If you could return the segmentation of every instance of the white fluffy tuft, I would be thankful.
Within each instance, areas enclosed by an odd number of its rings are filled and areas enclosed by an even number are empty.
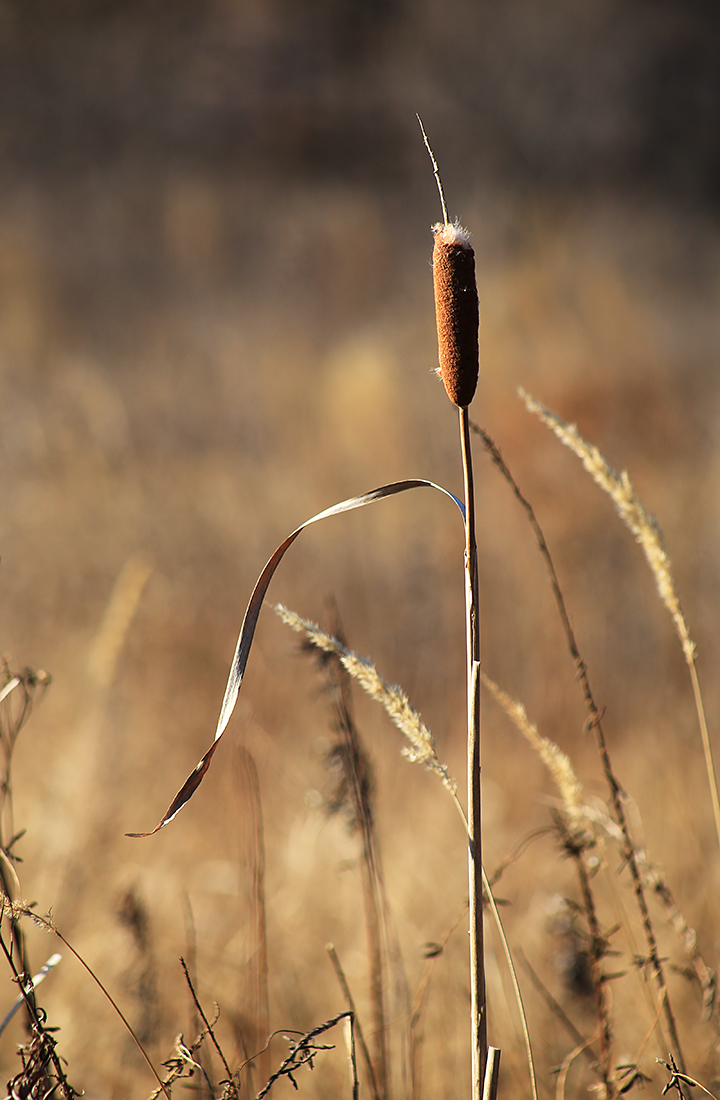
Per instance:
[[[432,230],[438,240],[442,243],[449,246],[458,245],[465,249],[471,249],[470,238],[470,233],[460,225],[457,219],[452,223],[445,224],[438,223],[432,227]]]

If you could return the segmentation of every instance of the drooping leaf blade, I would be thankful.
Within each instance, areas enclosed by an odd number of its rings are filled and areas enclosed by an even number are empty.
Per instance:
[[[343,501],[317,514],[302,524],[287,537],[274,552],[259,577],[249,601],[241,628],[223,700],[213,743],[180,789],[156,827],[146,833],[126,833],[128,837],[139,838],[153,835],[170,822],[190,799],[204,778],[221,737],[225,730],[234,709],[245,672],[261,608],[271,580],[286,551],[305,528],[323,519],[364,506],[408,490],[423,487],[433,488],[447,496],[456,503],[465,522],[465,508],[460,500],[443,487],[425,479],[409,479],[382,486],[360,495]]]

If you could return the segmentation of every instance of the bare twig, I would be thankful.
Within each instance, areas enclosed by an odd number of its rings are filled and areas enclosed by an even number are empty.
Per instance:
[[[379,1100],[379,1092],[372,1061],[356,1011],[353,997],[345,974],[333,944],[327,944],[326,948],[347,1003],[349,1012],[353,1015],[356,1036],[366,1064],[372,1093],[375,1100]]]
[[[708,1089],[695,1079],[677,1069],[673,1056],[669,1054],[669,1063],[661,1059],[656,1059],[656,1061],[664,1066],[670,1074],[670,1079],[663,1089],[663,1096],[672,1089],[675,1089],[681,1097],[685,1095],[682,1088],[682,1085],[693,1087],[697,1087],[713,1100],[718,1100]]]
[[[210,1024],[195,991],[187,966],[183,958],[180,960],[189,990],[199,1014],[221,1060],[227,1076],[227,1080],[231,1085],[234,1095],[237,1096],[237,1090],[232,1073],[222,1050],[215,1035],[212,1025]]]
[[[320,1035],[334,1027],[341,1021],[347,1019],[354,1023],[354,1013],[350,1011],[344,1011],[332,1019],[316,1027],[304,1035],[292,1045],[291,1052],[257,1095],[255,1100],[260,1100],[267,1095],[275,1082],[282,1076],[286,1076],[297,1090],[297,1086],[293,1075],[301,1066],[306,1065],[312,1068],[315,1055],[322,1050],[333,1049],[332,1047],[315,1045],[314,1040]]]

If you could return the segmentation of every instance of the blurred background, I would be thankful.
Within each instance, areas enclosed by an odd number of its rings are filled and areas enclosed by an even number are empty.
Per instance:
[[[470,415],[493,436],[546,529],[623,784],[635,798],[639,833],[666,868],[712,961],[719,868],[687,670],[638,548],[575,460],[527,414],[515,391],[519,384],[580,429],[633,484],[662,527],[698,656],[711,732],[717,728],[720,498],[720,20],[716,4],[697,0],[454,0],[1,0],[0,12],[0,645],[13,667],[47,669],[54,681],[17,744],[11,783],[22,895],[47,912],[116,994],[159,1065],[193,1018],[177,956],[194,952],[200,997],[219,1003],[227,1048],[238,1062],[253,1052],[248,865],[258,858],[258,805],[264,818],[271,1028],[308,1029],[345,1007],[324,950],[334,940],[361,1006],[367,979],[355,837],[323,812],[332,717],[317,671],[269,609],[263,613],[238,711],[197,798],[163,834],[140,842],[122,834],[152,827],[211,740],[234,645],[251,586],[276,545],[303,520],[340,499],[402,477],[424,477],[461,491],[456,415],[437,380],[430,258],[439,197],[414,113],[420,113],[441,169],[449,208],[473,233],[481,307],[481,379]],[[405,688],[437,737],[439,754],[463,784],[463,534],[446,499],[416,492],[310,529],[289,552],[269,596],[324,624],[334,598],[350,644]],[[572,757],[592,796],[605,797],[578,690],[532,535],[509,492],[477,448],[484,667]],[[377,824],[392,915],[412,1001],[425,950],[459,914],[466,894],[463,834],[441,786],[399,757],[400,734],[359,698],[358,719],[377,774]],[[147,1096],[154,1085],[117,1022],[69,956],[42,989],[72,1081],[91,1096]],[[486,862],[491,869],[549,819],[543,767],[488,700],[484,736]],[[562,974],[552,907],[575,886],[550,837],[503,878],[510,930],[558,1000],[585,1011]],[[468,1092],[466,944],[461,929],[438,964],[428,1005],[422,1080],[427,1091]],[[490,1040],[507,1050],[506,1074],[514,1075],[517,1025],[498,969]],[[570,1042],[528,990],[543,1067],[561,1061]],[[301,1080],[307,1095],[336,1095],[346,1087],[342,1055]],[[20,1016],[0,1039],[3,1080],[19,1070]],[[715,1072],[711,1039],[695,1040],[696,1071]],[[35,938],[30,957],[40,965],[55,943]],[[8,975],[0,1010],[16,996]]]

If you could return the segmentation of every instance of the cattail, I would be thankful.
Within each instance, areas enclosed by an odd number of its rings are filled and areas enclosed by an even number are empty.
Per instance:
[[[469,234],[457,224],[441,223],[434,227],[433,274],[439,353],[439,372],[451,401],[457,406],[463,408],[469,405],[475,393],[479,370],[479,349],[478,345],[479,313],[475,274],[474,253],[469,240]]]

